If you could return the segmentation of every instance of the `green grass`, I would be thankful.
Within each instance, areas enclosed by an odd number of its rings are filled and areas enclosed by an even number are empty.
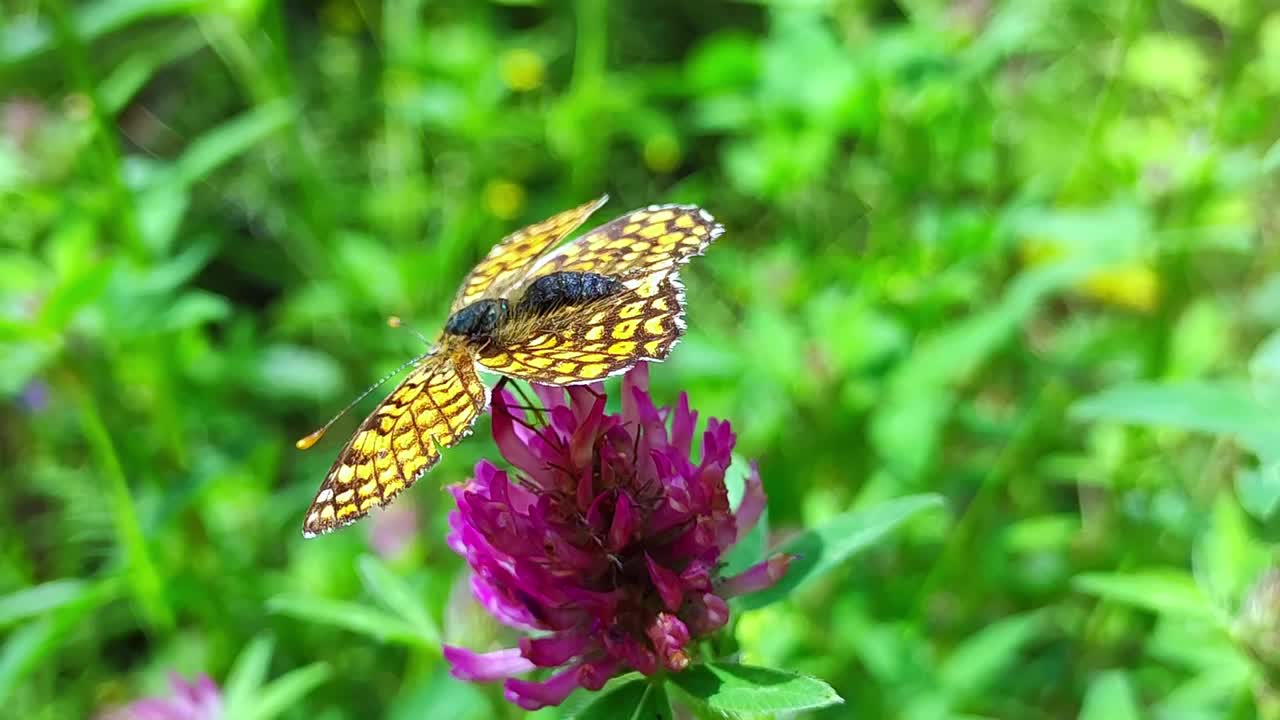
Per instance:
[[[448,679],[437,643],[511,643],[456,590],[461,564],[442,542],[451,498],[440,489],[495,452],[485,423],[400,501],[415,509],[420,529],[398,559],[373,561],[365,526],[304,542],[301,517],[351,420],[306,454],[291,443],[421,346],[411,334],[385,327],[391,314],[431,336],[464,273],[504,233],[608,191],[602,221],[652,201],[699,202],[728,227],[725,236],[686,270],[690,331],[669,362],[652,369],[655,394],[734,421],[740,456],[758,459],[769,496],[770,541],[860,546],[861,539],[798,534],[842,513],[928,492],[944,502],[779,602],[742,612],[733,629],[739,661],[822,677],[847,701],[814,717],[1280,718],[1276,637],[1280,614],[1260,583],[1280,534],[1280,212],[1280,11],[1262,0],[613,2],[26,0],[0,10],[0,593],[0,703],[16,717],[62,720],[162,689],[169,668],[233,684],[237,716],[299,718],[519,717],[495,690]]]

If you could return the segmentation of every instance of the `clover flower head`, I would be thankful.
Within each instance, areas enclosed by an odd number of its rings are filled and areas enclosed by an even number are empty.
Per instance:
[[[729,579],[718,576],[723,554],[757,522],[766,500],[754,465],[747,476],[745,495],[736,512],[731,511],[725,478],[736,439],[728,422],[710,419],[702,436],[700,458],[691,458],[697,417],[683,393],[674,407],[656,408],[647,390],[647,368],[642,364],[623,377],[620,414],[608,414],[601,386],[534,387],[546,410],[532,414],[518,407],[504,391],[493,398],[493,436],[502,455],[515,469],[514,477],[485,460],[476,465],[473,479],[452,489],[458,507],[450,516],[449,544],[470,565],[472,592],[489,613],[507,625],[531,632],[514,648],[482,653],[446,645],[445,654],[456,677],[476,682],[504,680],[506,699],[528,710],[559,704],[576,688],[599,689],[612,676],[630,669],[646,674],[682,671],[690,662],[691,642],[721,629],[729,621],[728,597],[769,586],[783,575],[791,558],[778,555]],[[538,668],[556,669],[540,682],[516,677]]]

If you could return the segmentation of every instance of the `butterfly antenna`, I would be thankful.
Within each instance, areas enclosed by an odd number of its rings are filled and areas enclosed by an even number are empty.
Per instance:
[[[314,446],[334,423],[375,390],[407,368],[420,362],[431,353],[426,354],[410,359],[372,385],[352,401],[319,429],[296,441],[295,447],[300,450],[306,450]]]
[[[401,317],[394,315],[387,317],[387,323],[389,327],[400,329],[401,328],[405,329],[413,333],[418,339],[422,341],[424,345],[430,346],[432,343],[420,332],[416,329],[404,326]]]

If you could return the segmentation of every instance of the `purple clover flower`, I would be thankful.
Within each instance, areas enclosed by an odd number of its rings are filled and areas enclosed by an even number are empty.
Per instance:
[[[756,467],[747,476],[745,496],[736,514],[731,511],[724,479],[736,438],[727,422],[709,419],[698,463],[690,458],[697,417],[683,393],[674,408],[656,408],[647,391],[647,367],[642,363],[623,378],[621,415],[606,414],[601,386],[558,388],[535,386],[550,419],[539,426],[503,392],[493,398],[492,429],[500,453],[517,470],[514,482],[493,464],[481,460],[467,484],[452,487],[458,509],[450,514],[449,545],[469,562],[473,595],[495,618],[512,627],[538,633],[520,640],[518,647],[483,653],[446,645],[443,651],[455,677],[475,682],[505,680],[506,699],[528,711],[559,704],[577,687],[598,691],[610,677],[630,669],[646,674],[680,671],[690,664],[689,642],[719,630],[729,621],[728,597],[768,587],[782,577],[791,558],[780,554],[730,579],[719,578],[718,567],[724,553],[756,524],[766,500]],[[514,677],[539,668],[557,669],[540,682]]]
[[[175,673],[170,673],[172,696],[167,698],[147,698],[138,700],[99,716],[100,720],[221,720],[223,713],[223,704],[221,692],[217,686],[207,675],[201,674],[191,683]]]

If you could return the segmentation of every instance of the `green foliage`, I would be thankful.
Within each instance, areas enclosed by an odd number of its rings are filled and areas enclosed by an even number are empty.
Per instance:
[[[728,227],[726,235],[686,270],[690,331],[669,362],[652,369],[654,394],[732,421],[739,440],[731,485],[757,460],[770,501],[765,517],[726,560],[734,572],[780,550],[800,553],[780,587],[735,600],[731,626],[686,673],[655,682],[629,676],[536,717],[599,717],[791,713],[809,717],[1280,718],[1280,583],[1272,573],[1280,500],[1280,119],[1280,11],[1262,0],[673,2],[482,2],[402,0],[15,0],[0,15],[0,501],[0,703],[14,717],[61,720],[164,691],[167,671],[214,677],[234,718],[521,717],[495,687],[464,684],[446,674],[441,642],[493,650],[516,642],[470,601],[458,560],[443,543],[452,499],[440,489],[495,452],[485,424],[399,501],[417,525],[389,552],[366,523],[316,540],[300,538],[301,517],[352,418],[307,454],[291,446],[363,387],[422,349],[414,337],[385,327],[388,314],[433,335],[464,272],[503,233],[604,192],[614,197],[601,219],[656,201],[700,202]]]

